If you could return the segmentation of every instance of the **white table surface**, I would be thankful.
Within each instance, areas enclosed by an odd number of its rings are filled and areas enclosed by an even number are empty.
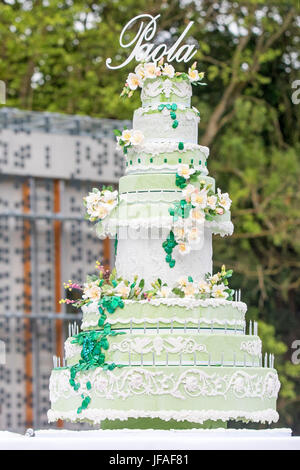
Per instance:
[[[0,450],[11,449],[15,450],[62,449],[95,450],[176,450],[228,450],[249,449],[280,450],[284,449],[293,450],[300,450],[300,437],[291,437],[291,429],[253,430],[221,430],[164,431],[160,430],[106,430],[84,431],[54,430],[36,430],[34,438],[6,431],[0,431]]]

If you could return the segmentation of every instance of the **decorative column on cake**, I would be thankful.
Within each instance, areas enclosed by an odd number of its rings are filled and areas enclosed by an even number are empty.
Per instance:
[[[209,149],[198,144],[199,111],[191,106],[192,86],[203,86],[204,74],[199,72],[195,61],[188,69],[188,73],[176,72],[173,66],[162,58],[158,61],[142,61],[128,77],[120,96],[128,99],[140,88],[142,105],[134,112],[132,129],[116,130],[117,145],[126,160],[126,174],[120,180],[118,193],[110,187],[94,188],[85,199],[87,218],[93,222],[100,238],[111,237],[115,242],[116,268],[108,273],[98,262],[97,273],[89,277],[83,286],[69,280],[65,288],[82,290],[81,300],[72,302],[84,312],[80,332],[72,324],[65,346],[66,364],[56,357],[50,381],[51,408],[48,413],[49,420],[87,421],[103,428],[156,428],[161,429],[207,427],[226,427],[229,420],[269,423],[277,421],[276,400],[280,386],[272,355],[263,354],[256,322],[245,323],[246,305],[241,300],[240,291],[233,291],[228,284],[233,272],[223,266],[220,272],[213,274],[212,261],[212,235],[232,235],[233,229],[230,214],[230,196],[216,187],[214,178],[208,176],[207,163]],[[157,18],[150,17],[148,34],[139,36],[149,41],[155,32]],[[179,55],[187,54],[187,60],[194,51],[182,49]]]

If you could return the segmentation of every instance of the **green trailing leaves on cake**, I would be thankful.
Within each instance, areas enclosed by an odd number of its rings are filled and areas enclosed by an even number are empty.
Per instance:
[[[175,103],[171,103],[173,104],[167,103],[169,104],[159,104],[157,109],[161,112],[168,111],[169,111],[172,122],[172,128],[177,128],[179,123],[177,119],[176,111],[177,109],[177,104]]]
[[[118,365],[114,363],[107,363],[105,359],[105,353],[109,348],[108,336],[114,336],[125,333],[112,330],[110,324],[105,324],[102,331],[91,331],[87,333],[83,332],[73,337],[72,344],[78,344],[82,346],[81,353],[81,357],[77,364],[73,365],[70,369],[70,378],[69,382],[75,391],[79,391],[81,386],[80,382],[76,382],[76,377],[79,372],[90,370],[100,367],[104,370],[112,370],[118,367],[122,367],[122,365]],[[91,400],[89,395],[81,394],[83,400],[80,407],[78,408],[77,413],[80,414],[82,410],[87,408]],[[86,388],[89,392],[91,389],[91,383],[87,381]]]

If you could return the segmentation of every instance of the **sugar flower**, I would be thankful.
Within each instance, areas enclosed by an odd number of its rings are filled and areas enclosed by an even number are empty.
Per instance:
[[[186,178],[184,179],[189,179],[190,175],[193,175],[191,174],[195,173],[195,169],[190,167],[188,164],[180,164],[178,167],[177,174],[180,176]]]
[[[127,298],[130,292],[130,287],[125,284],[123,280],[121,283],[120,282],[116,288],[116,293],[122,297],[123,298]]]
[[[155,63],[151,62],[144,64],[145,78],[155,78],[160,70],[156,65]]]
[[[175,74],[175,70],[173,66],[169,64],[166,63],[163,68],[162,71],[162,75],[168,76],[169,78],[173,78]]]
[[[212,296],[216,298],[222,298],[226,299],[228,297],[228,293],[224,290],[226,290],[226,286],[222,283],[220,284],[215,284],[212,288]]]
[[[219,188],[217,189],[218,201],[219,205],[225,209],[226,211],[230,209],[232,201],[231,200],[228,194],[229,193],[221,193],[221,191]]]
[[[191,201],[193,205],[202,209],[206,207],[207,201],[207,192],[205,188],[201,189],[203,190],[198,191],[194,191],[191,196]]]
[[[127,80],[127,82],[126,82],[131,90],[135,90],[139,87],[140,87],[142,83],[141,79],[139,75],[133,73],[129,73]]]
[[[130,140],[130,143],[133,145],[141,145],[143,143],[144,137],[143,133],[142,132],[138,130],[134,130],[132,133]]]
[[[186,254],[190,253],[191,249],[189,245],[186,243],[182,241],[177,244],[176,247],[177,251],[182,255],[186,255]]]

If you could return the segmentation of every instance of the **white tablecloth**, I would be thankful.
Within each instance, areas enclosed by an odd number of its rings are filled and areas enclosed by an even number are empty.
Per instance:
[[[107,430],[85,431],[53,430],[44,430],[36,431],[34,438],[6,431],[0,431],[0,449],[34,449],[84,449],[91,450],[95,449],[104,450],[176,450],[235,449],[275,449],[300,450],[300,437],[292,437],[290,429],[256,430],[223,430],[164,431],[156,430],[145,430],[141,431],[131,430]]]

